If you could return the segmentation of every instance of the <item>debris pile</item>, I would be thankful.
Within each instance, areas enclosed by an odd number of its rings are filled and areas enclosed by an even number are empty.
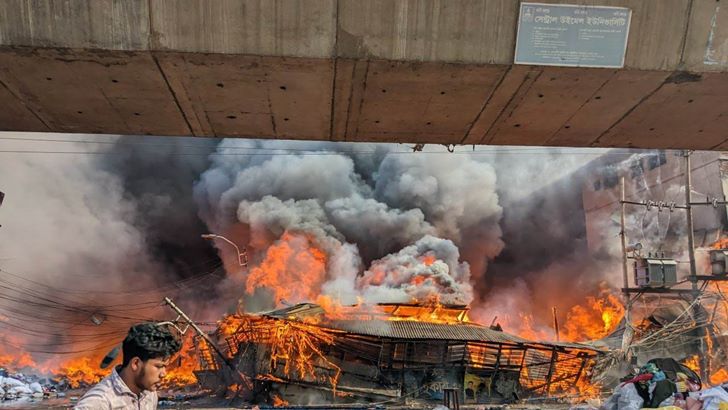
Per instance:
[[[614,389],[613,393],[600,409],[605,410],[638,410],[644,408],[666,408],[688,410],[719,410],[728,406],[728,383],[721,385],[709,387],[703,386],[699,376],[688,367],[669,358],[653,359],[640,368],[635,369],[627,375],[621,379],[621,383]]]
[[[10,375],[5,371],[0,369],[0,400],[13,400],[27,398],[40,399],[50,397],[56,397],[64,393],[57,393],[57,385],[53,382],[47,379],[43,379],[35,376],[27,376],[21,373],[17,373]]]

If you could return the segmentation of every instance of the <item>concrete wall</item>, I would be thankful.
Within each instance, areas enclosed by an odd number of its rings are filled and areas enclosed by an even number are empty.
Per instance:
[[[190,52],[325,58],[379,59],[497,64],[511,64],[513,57],[519,0],[81,0],[4,0],[0,5],[0,45],[64,48],[95,48],[113,50],[167,50]],[[728,66],[728,7],[714,0],[540,0],[546,3],[561,3],[629,7],[633,12],[625,67],[649,70],[725,71]]]
[[[427,143],[726,149],[728,145],[728,7],[712,0],[540,0],[549,3],[598,4],[629,7],[634,11],[624,70],[512,65],[519,0],[4,0],[0,2],[0,106],[0,130],[312,139],[350,141],[423,142]]]

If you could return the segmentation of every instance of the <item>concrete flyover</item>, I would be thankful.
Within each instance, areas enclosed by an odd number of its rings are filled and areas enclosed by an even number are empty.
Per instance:
[[[513,65],[519,0],[1,0],[0,15],[0,130],[126,134],[138,134],[398,142],[716,149],[728,149],[728,1],[713,0],[540,0],[545,2],[629,7],[633,13],[624,69],[595,69]]]

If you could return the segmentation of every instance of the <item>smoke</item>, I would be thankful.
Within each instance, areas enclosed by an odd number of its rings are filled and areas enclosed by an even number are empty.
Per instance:
[[[489,164],[476,161],[467,155],[451,156],[407,153],[390,146],[343,145],[333,146],[328,143],[287,143],[289,151],[279,152],[277,144],[259,144],[255,157],[241,160],[224,155],[235,144],[225,140],[212,157],[212,167],[204,172],[195,187],[195,195],[201,210],[200,214],[210,228],[218,232],[239,232],[236,226],[246,227],[234,240],[246,246],[251,256],[251,271],[239,278],[258,307],[261,294],[274,298],[273,303],[291,303],[315,299],[316,295],[333,296],[345,303],[352,303],[361,298],[368,302],[413,301],[437,294],[447,303],[468,303],[473,299],[471,276],[482,277],[488,259],[492,259],[502,248],[499,223],[502,212],[497,200],[495,171]],[[374,280],[383,273],[387,280]],[[289,286],[296,282],[295,291]]]
[[[331,200],[326,203],[326,210],[328,218],[343,236],[353,242],[361,245],[362,258],[366,263],[371,261],[379,255],[385,255],[399,249],[404,244],[411,243],[424,235],[435,234],[436,230],[425,218],[424,213],[419,209],[407,209],[391,208],[386,204],[371,198],[365,198],[359,195],[355,195],[348,197]]]
[[[475,282],[475,299],[472,315],[476,320],[488,323],[496,316],[506,330],[534,337],[553,338],[551,307],[556,307],[558,318],[562,325],[595,297],[612,307],[614,299],[607,299],[608,294],[617,295],[623,285],[620,240],[619,176],[625,176],[628,200],[636,201],[649,200],[680,204],[684,202],[684,161],[669,152],[626,150],[611,150],[607,153],[572,149],[558,149],[545,152],[524,164],[527,154],[499,155],[494,163],[498,173],[500,201],[504,209],[502,222],[504,249],[493,261],[484,280]],[[628,243],[641,242],[646,252],[660,252],[679,261],[687,261],[685,214],[681,211],[655,207],[627,206],[625,231]],[[721,189],[717,162],[717,153],[695,153],[693,157],[694,197],[698,193],[720,197]],[[713,209],[694,209],[696,236],[710,242],[710,234],[720,230],[726,213]],[[686,275],[687,264],[679,263],[679,269]]]
[[[206,227],[198,216],[192,192],[194,182],[209,165],[208,155],[214,151],[217,144],[216,140],[193,138],[177,138],[124,136],[116,139],[116,143],[98,162],[98,167],[118,178],[124,199],[135,207],[134,224],[143,234],[149,252],[178,276],[186,277],[198,274],[218,259],[214,250],[200,235],[206,232]]]
[[[370,267],[357,281],[357,287],[361,289],[364,299],[370,302],[396,302],[405,303],[413,300],[422,301],[437,301],[449,304],[468,304],[472,299],[472,287],[470,283],[470,269],[467,262],[461,262],[459,251],[452,241],[427,235],[414,244],[404,248],[395,254],[391,254],[373,262]]]
[[[183,140],[77,135],[61,137],[54,135],[53,140],[66,139],[71,142],[46,142],[50,137],[43,134],[6,133],[1,145],[4,150],[58,150],[58,154],[4,154],[0,162],[0,188],[7,194],[0,212],[0,282],[0,326],[2,335],[0,349],[24,349],[48,367],[75,356],[103,353],[122,339],[131,323],[154,319],[168,319],[173,313],[160,305],[163,296],[171,296],[184,307],[191,292],[176,284],[181,280],[211,270],[219,261],[211,246],[198,237],[207,229],[196,216],[196,207],[190,199],[193,181],[207,165],[206,155],[211,146],[196,145],[199,155],[188,161],[176,154],[189,142]],[[198,297],[204,288],[196,290]]]
[[[150,253],[144,234],[135,224],[138,208],[125,197],[121,180],[115,175],[100,168],[98,157],[91,155],[4,155],[0,163],[0,186],[7,195],[0,213],[3,225],[0,229],[0,262],[2,286],[0,293],[0,307],[2,311],[0,349],[27,350],[38,360],[61,359],[40,352],[73,351],[85,352],[105,348],[121,339],[127,323],[118,318],[123,313],[99,310],[98,317],[109,319],[99,327],[90,329],[92,313],[102,306],[120,303],[120,298],[108,295],[115,290],[154,288],[170,276],[170,272]],[[81,144],[63,147],[68,150],[86,151],[87,147]],[[14,144],[18,148],[27,148],[27,144]],[[94,335],[98,332],[107,334],[104,338]],[[118,336],[108,335],[119,330]]]
[[[165,273],[163,269],[147,251],[148,247],[143,234],[134,224],[137,214],[136,205],[125,198],[121,180],[116,175],[102,170],[95,156],[45,156],[40,154],[35,156],[5,156],[0,163],[0,185],[7,196],[2,209],[3,226],[1,233],[0,252],[5,270],[17,272],[26,278],[48,284],[81,285],[99,290],[125,286],[131,277],[139,277],[138,285],[153,282],[156,273]],[[82,150],[86,148],[81,143],[68,148]]]
[[[496,174],[494,168],[488,163],[476,161],[468,155],[441,155],[390,155],[383,160],[377,174],[374,196],[393,207],[417,209],[421,209],[427,219],[434,227],[438,235],[451,240],[460,247],[466,260],[471,264],[476,278],[481,278],[487,268],[487,261],[499,254],[503,247],[500,224],[502,210],[496,190]]]
[[[459,152],[449,154],[437,146],[415,154],[395,145],[340,144],[317,142],[123,138],[105,137],[111,148],[98,155],[6,156],[0,163],[0,189],[7,194],[0,215],[0,268],[55,289],[79,289],[82,293],[54,293],[58,301],[86,309],[71,313],[30,307],[27,303],[2,300],[0,306],[20,312],[16,324],[32,323],[41,336],[33,347],[71,346],[77,339],[43,327],[50,321],[62,326],[89,321],[89,311],[116,303],[148,302],[174,293],[183,308],[196,318],[211,319],[230,307],[225,304],[242,295],[245,309],[257,310],[329,296],[344,303],[425,301],[436,297],[443,303],[472,304],[475,318],[485,322],[517,312],[534,312],[534,328],[550,323],[550,306],[557,306],[562,315],[605,281],[613,287],[620,285],[618,221],[613,197],[601,198],[606,205],[593,226],[587,226],[583,192],[591,190],[588,176],[627,164],[591,162],[599,153],[558,149],[543,157],[522,153],[482,155]],[[669,251],[680,248],[665,240],[684,229],[684,222],[673,214],[641,211],[630,214],[628,236],[652,248]],[[107,311],[104,327],[123,335],[129,322],[112,315],[133,318],[169,318],[169,312],[156,306],[148,311]],[[632,182],[653,198],[678,201],[684,193],[675,187],[660,187],[638,176]],[[248,252],[249,267],[240,266],[236,248],[224,241],[205,241],[199,235],[210,232],[223,235]],[[178,281],[212,271],[222,262],[228,275],[183,286]],[[94,151],[88,144],[62,144],[67,151]],[[27,143],[4,144],[6,149],[27,149]],[[113,298],[108,294],[123,289]]]

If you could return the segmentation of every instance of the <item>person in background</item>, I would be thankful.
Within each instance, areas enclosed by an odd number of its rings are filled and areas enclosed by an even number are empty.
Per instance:
[[[112,373],[87,392],[78,402],[74,408],[78,410],[121,409],[151,410],[157,408],[158,399],[156,391],[166,374],[166,368],[170,360],[181,348],[181,342],[167,327],[151,323],[144,323],[131,327],[122,345],[123,359],[121,365],[116,367]]]

